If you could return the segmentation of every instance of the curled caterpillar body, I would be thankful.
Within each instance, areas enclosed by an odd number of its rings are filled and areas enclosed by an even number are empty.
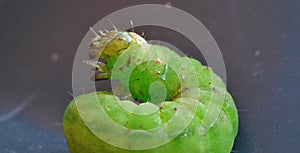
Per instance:
[[[64,124],[64,129],[68,144],[71,152],[81,152],[132,153],[136,152],[143,153],[175,153],[180,152],[203,153],[211,152],[214,153],[230,153],[237,131],[238,123],[237,110],[230,94],[226,91],[226,87],[221,78],[216,75],[212,70],[193,58],[183,57],[163,46],[148,44],[146,40],[137,34],[132,32],[113,30],[96,37],[92,40],[89,52],[90,57],[90,61],[86,61],[95,71],[94,80],[102,80],[107,79],[116,80],[120,83],[114,90],[114,95],[109,92],[97,92],[98,101],[92,101],[92,95],[90,94],[79,96],[77,100],[86,102],[86,109],[92,112],[97,116],[97,110],[94,109],[100,104],[111,119],[119,125],[132,130],[152,130],[167,124],[166,137],[172,137],[172,133],[180,131],[171,141],[155,148],[148,147],[146,150],[137,149],[138,145],[133,142],[137,141],[144,142],[146,138],[151,144],[164,139],[163,135],[159,138],[154,138],[145,136],[141,137],[128,138],[128,142],[122,142],[126,147],[115,146],[108,144],[103,140],[94,135],[89,128],[80,117],[74,99],[69,105],[65,113]],[[112,131],[109,127],[105,128],[105,124],[95,126],[103,127],[111,136],[118,136],[118,131]],[[176,130],[183,127],[182,124],[188,124],[184,130]],[[178,116],[182,118],[178,120],[173,116]],[[190,122],[185,121],[189,118]],[[84,136],[85,140],[81,141]]]

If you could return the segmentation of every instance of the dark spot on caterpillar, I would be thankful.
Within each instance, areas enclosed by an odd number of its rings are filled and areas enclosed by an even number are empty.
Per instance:
[[[138,93],[142,95],[144,94],[143,91],[139,90]]]
[[[132,59],[132,56],[130,56],[127,61],[126,65],[128,68],[130,64]]]
[[[134,101],[133,102],[138,105],[142,103],[143,103],[143,101],[139,99],[134,99]]]
[[[184,71],[186,69],[183,67],[181,67],[181,70]]]
[[[177,107],[176,108],[175,106],[174,111],[177,111]]]
[[[138,80],[140,80],[140,78],[135,79]]]
[[[217,88],[213,87],[212,86],[212,90],[216,93],[217,92]]]
[[[174,91],[173,95],[170,95],[171,101],[178,97],[181,93],[181,86],[179,85],[177,85],[175,92]]]
[[[189,90],[186,86],[182,91],[182,93],[183,93]]]
[[[127,61],[126,65],[123,66],[119,68],[120,72],[121,70],[122,72],[125,67],[129,67],[130,64],[132,59],[132,56],[130,56]]]
[[[170,97],[171,99],[169,100],[173,101],[176,97],[175,97],[172,95],[170,95]],[[175,96],[179,95],[177,94],[175,94]]]

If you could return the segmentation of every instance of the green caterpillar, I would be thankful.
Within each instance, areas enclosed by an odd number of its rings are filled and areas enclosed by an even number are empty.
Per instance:
[[[78,110],[75,100],[71,101],[65,112],[63,124],[65,134],[69,148],[72,153],[94,153],[98,152],[105,153],[180,153],[184,152],[197,153],[228,153],[231,151],[238,128],[238,116],[234,101],[231,96],[226,90],[226,87],[222,80],[209,68],[203,65],[198,61],[192,58],[182,57],[165,47],[158,45],[152,45],[147,43],[145,39],[133,32],[113,30],[98,36],[98,35],[92,40],[89,52],[91,60],[86,62],[95,70],[95,75],[91,78],[94,80],[103,80],[107,79],[116,80],[120,83],[113,90],[115,95],[109,92],[100,92],[83,95],[76,97],[76,101],[84,101],[85,111],[89,111],[96,118],[101,118],[94,108],[98,107],[103,109],[109,118],[121,126],[134,131],[150,131],[167,124],[164,133],[173,138],[165,143],[156,147],[144,147],[147,149],[139,149],[138,145],[135,146],[135,142],[145,142],[152,144],[162,141],[164,136],[160,139],[156,137],[151,137],[137,136],[133,139],[127,138],[133,141],[124,142],[126,147],[121,147],[110,144],[95,135],[82,119]],[[112,139],[119,136],[118,131],[114,131],[108,127],[101,132],[109,135]],[[101,124],[95,122],[94,129],[104,127],[105,123]],[[96,101],[92,98],[95,93],[98,98]],[[91,116],[90,122],[94,123]],[[99,59],[105,61],[100,63]],[[148,146],[144,143],[143,146]]]

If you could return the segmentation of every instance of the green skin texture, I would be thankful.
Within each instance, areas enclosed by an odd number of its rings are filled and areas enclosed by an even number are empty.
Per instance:
[[[197,108],[193,118],[185,130],[174,139],[166,144],[155,148],[144,150],[131,150],[130,144],[126,150],[116,147],[105,142],[93,134],[81,118],[74,99],[67,107],[64,116],[63,126],[69,149],[71,153],[175,153],[180,153],[184,152],[197,153],[230,153],[238,130],[238,115],[236,107],[230,94],[226,91],[226,87],[222,80],[210,69],[193,58],[182,57],[162,46],[154,45],[150,45],[150,51],[156,54],[156,60],[138,63],[139,58],[147,58],[143,52],[143,46],[136,42],[131,42],[122,52],[126,51],[133,56],[123,57],[123,66],[121,61],[122,70],[115,75],[110,76],[110,79],[119,80],[121,85],[118,91],[121,93],[128,88],[131,94],[131,98],[136,100],[152,102],[147,105],[138,105],[128,100],[121,100],[116,96],[109,92],[97,92],[98,102],[93,99],[92,93],[79,96],[76,100],[84,99],[87,104],[85,109],[92,110],[96,106],[101,104],[110,118],[117,123],[127,128],[135,130],[146,130],[158,127],[169,121],[176,112],[180,106],[178,99],[183,99],[187,101],[191,98],[198,101]],[[206,111],[210,102],[214,102],[210,97],[214,97],[217,105],[221,110],[215,121],[208,122],[204,119]],[[143,111],[147,107],[158,107],[159,109],[153,114],[144,116],[133,114],[124,109],[119,105],[120,103],[133,110]],[[107,62],[107,70],[111,73],[118,56],[105,58]],[[198,125],[204,125],[210,128],[203,134],[199,133]],[[121,77],[127,74],[130,67],[134,71],[130,72],[129,81]],[[100,117],[95,110],[90,117]],[[197,83],[190,81],[192,77],[196,78]],[[164,86],[165,94],[159,90]],[[166,60],[171,57],[174,60]],[[163,63],[166,61],[174,63]],[[159,83],[153,85],[153,82]],[[112,136],[119,137],[116,134]]]

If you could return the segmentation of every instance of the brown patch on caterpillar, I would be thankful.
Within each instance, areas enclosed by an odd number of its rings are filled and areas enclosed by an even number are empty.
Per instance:
[[[172,101],[177,98],[178,98],[178,96],[182,93],[181,89],[181,85],[177,85],[175,92],[174,91],[173,95],[170,96],[171,99],[170,100]]]
[[[130,56],[127,61],[126,63],[127,64],[119,68],[119,70],[124,71],[122,70],[126,67],[130,67],[129,66],[132,60],[132,56]]]
[[[132,56],[130,56],[127,61],[126,65],[128,68],[132,60]]]
[[[163,109],[163,108],[160,104],[159,109],[161,112]]]
[[[139,63],[141,60],[139,57],[136,61],[136,63]]]
[[[131,144],[128,144],[128,149],[131,149]]]
[[[161,64],[162,62],[158,57],[155,62],[157,64]]]
[[[216,94],[218,91],[216,87],[212,87],[212,92],[213,90]]]
[[[138,92],[142,97],[144,95],[143,91],[139,90]]]

